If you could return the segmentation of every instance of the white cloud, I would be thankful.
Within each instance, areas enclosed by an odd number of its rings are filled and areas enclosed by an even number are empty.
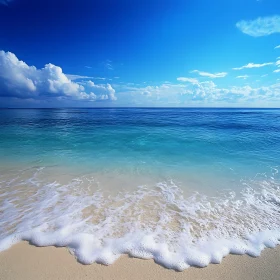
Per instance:
[[[194,70],[190,72],[193,73],[197,73],[201,76],[212,78],[222,78],[226,76],[227,74],[226,72],[214,73],[210,73],[202,71],[197,70]]]
[[[251,36],[255,37],[266,36],[275,33],[279,33],[280,31],[280,16],[276,15],[274,16],[264,17],[260,17],[254,20],[249,20],[247,21],[243,20],[236,23],[237,28],[241,30],[244,33]]]
[[[152,86],[151,85],[143,87],[139,87],[133,84],[129,83],[129,84],[122,86],[121,90],[127,92],[131,93],[134,96],[139,96],[139,95],[147,97],[154,97],[157,99],[160,97],[170,98],[172,95],[172,98],[177,95],[181,95],[188,94],[188,87],[184,84],[176,84],[164,83],[160,85]]]
[[[271,62],[267,63],[258,64],[252,63],[248,63],[248,64],[241,67],[235,68],[232,69],[234,70],[240,70],[248,68],[258,68],[270,65],[271,65],[275,64]]]
[[[236,78],[242,79],[246,79],[250,76],[246,75],[239,75],[241,76],[237,76]]]
[[[132,104],[142,106],[167,106],[165,105],[177,106],[241,106],[275,106],[276,102],[280,103],[280,83],[264,87],[253,87],[248,85],[244,86],[232,86],[225,88],[219,87],[212,81],[207,81],[205,82],[199,82],[196,84],[189,83],[175,84],[163,84],[155,86],[138,87],[134,85],[129,85],[123,87],[119,92],[120,99],[126,100],[130,100]]]
[[[92,81],[88,81],[88,85],[92,91],[93,90],[94,92],[98,92],[99,95],[101,100],[117,100],[116,96],[115,95],[115,91],[111,85],[110,84],[102,85],[97,85],[93,82]]]
[[[175,84],[166,84],[166,83],[156,86],[137,87],[129,86],[125,89],[125,88],[121,89],[126,91],[119,95],[129,95],[129,100],[134,100],[140,104],[144,104],[148,102],[148,101],[157,104],[166,104],[167,101],[169,105],[170,104],[186,104],[186,102],[206,102],[210,100],[215,100],[214,96],[217,89],[217,86],[212,81],[208,81],[199,83]]]
[[[88,101],[96,101],[105,102],[116,100],[116,88],[118,91],[118,105],[125,105],[171,106],[226,106],[230,105],[237,106],[243,103],[250,107],[253,103],[260,102],[257,106],[263,106],[262,101],[269,102],[277,101],[280,105],[280,83],[265,87],[254,88],[250,86],[245,86],[241,87],[231,86],[226,88],[217,86],[213,81],[208,81],[200,82],[198,79],[186,77],[177,77],[178,83],[165,82],[158,85],[146,85],[117,83],[112,86],[111,84],[97,84],[91,80],[74,81],[64,74],[61,68],[52,64],[48,64],[39,70],[34,66],[29,66],[24,62],[19,60],[13,53],[0,51],[0,92],[1,98],[17,97],[17,100],[22,99],[38,102],[52,98],[56,102],[63,100],[72,100],[75,105],[77,100]],[[216,77],[222,77],[225,73],[215,73],[213,74],[196,70],[195,73],[199,73],[202,76],[211,78]],[[238,78],[244,78],[248,75],[238,76]],[[273,72],[280,72],[280,68]]]
[[[280,68],[280,60],[277,60],[276,63],[275,63],[278,68]],[[272,72],[276,73],[279,73],[280,71],[280,69],[277,69]],[[278,59],[279,59],[279,58],[278,57]]]
[[[275,49],[279,49],[280,47],[280,45],[279,45],[274,48]]]
[[[0,51],[0,95],[20,98],[24,99],[31,98],[35,99],[50,98],[50,97],[60,99],[88,100],[92,101],[105,99],[101,96],[107,96],[107,100],[116,100],[115,91],[110,84],[104,85],[95,85],[92,87],[87,84],[78,83],[74,82],[65,75],[60,67],[50,63],[45,65],[42,69],[38,69],[34,66],[30,66],[17,58],[15,54],[8,52]],[[73,76],[77,78],[77,74]]]
[[[194,78],[180,77],[178,77],[177,80],[183,82],[188,82],[193,84],[197,84],[198,82],[198,80]]]
[[[93,77],[79,75],[71,74],[66,74],[67,78],[73,81],[75,80],[84,79],[93,79]]]

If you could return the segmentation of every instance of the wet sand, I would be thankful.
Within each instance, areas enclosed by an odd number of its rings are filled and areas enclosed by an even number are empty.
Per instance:
[[[99,264],[85,265],[79,264],[66,248],[62,248],[48,247],[40,248],[30,245],[26,242],[21,242],[8,250],[0,253],[0,279],[7,280],[41,280],[50,279],[69,280],[77,279],[81,280],[94,279],[135,280],[154,280],[164,280],[177,279],[175,280],[196,279],[242,279],[246,280],[257,279],[279,279],[280,271],[280,245],[275,249],[267,249],[263,251],[261,256],[257,258],[253,258],[246,255],[242,256],[230,255],[223,259],[222,263],[218,265],[212,264],[205,268],[190,268],[182,272],[178,272],[167,269],[159,265],[155,264],[153,260],[142,260],[123,256],[112,265],[106,266]]]

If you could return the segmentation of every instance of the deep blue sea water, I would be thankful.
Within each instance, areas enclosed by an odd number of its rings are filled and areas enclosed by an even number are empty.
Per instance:
[[[50,245],[67,246],[76,250],[76,256],[86,263],[95,262],[100,257],[103,263],[112,263],[116,252],[103,260],[99,253],[107,238],[116,238],[114,248],[118,247],[119,253],[128,253],[137,257],[152,258],[169,267],[183,269],[193,262],[187,259],[189,250],[202,251],[207,255],[212,245],[192,248],[189,244],[197,244],[208,237],[228,240],[222,245],[232,252],[236,246],[241,253],[258,253],[264,245],[261,241],[255,247],[247,244],[240,247],[231,243],[232,238],[244,239],[249,234],[263,233],[267,230],[277,230],[280,223],[278,219],[278,170],[280,154],[280,109],[246,109],[112,108],[92,109],[0,109],[0,195],[2,206],[0,213],[0,232],[5,244],[14,244],[13,240],[32,239],[36,245]],[[85,253],[82,248],[74,246],[70,241],[64,244],[57,230],[74,224],[67,238],[78,238],[79,234],[94,235],[100,242],[89,240],[93,251]],[[159,243],[176,252],[174,261],[169,260],[171,254],[157,257]],[[202,255],[196,265],[211,263],[215,258],[209,253],[209,257]],[[129,217],[126,230],[117,230],[117,225],[124,227],[124,216]],[[45,231],[53,231],[52,241],[46,241]],[[113,193],[105,197],[102,191],[108,188]],[[120,245],[128,242],[134,244],[132,249]],[[220,252],[218,257],[226,255],[227,251],[216,249]],[[42,233],[37,236],[29,231],[35,229]],[[140,236],[137,240],[131,239],[130,233]],[[243,209],[248,211],[248,216],[242,217]],[[278,237],[270,234],[269,238],[275,241]],[[178,252],[178,244],[186,250]],[[143,235],[148,239],[147,244],[141,239]],[[49,227],[49,223],[55,219],[56,223]],[[13,221],[13,228],[6,227]],[[170,235],[176,240],[171,242]],[[77,208],[82,213],[75,213]],[[143,210],[147,212],[142,218]],[[87,211],[90,206],[93,212]],[[147,213],[153,214],[147,218]],[[78,225],[82,220],[83,226]]]

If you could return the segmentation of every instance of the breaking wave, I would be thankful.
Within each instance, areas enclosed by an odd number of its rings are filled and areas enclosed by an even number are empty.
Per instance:
[[[230,191],[221,192],[212,197],[197,193],[186,196],[181,188],[171,181],[141,186],[134,190],[117,192],[102,191],[95,179],[89,176],[81,176],[62,183],[57,180],[52,180],[45,174],[46,168],[39,167],[0,177],[0,252],[25,239],[36,246],[49,246],[68,247],[80,263],[89,264],[96,262],[107,265],[111,264],[123,254],[144,259],[152,259],[165,267],[181,271],[191,266],[205,267],[210,263],[220,263],[227,254],[246,254],[257,257],[265,247],[275,247],[280,241],[280,185],[275,176],[278,172],[275,168],[271,177],[243,181],[243,190],[237,193]]]

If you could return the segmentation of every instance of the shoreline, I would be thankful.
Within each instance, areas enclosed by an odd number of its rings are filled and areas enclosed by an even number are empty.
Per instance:
[[[265,249],[262,253],[260,257],[254,258],[247,255],[229,255],[223,259],[222,264],[211,264],[205,268],[198,268],[192,267],[180,272],[165,268],[157,264],[152,260],[145,260],[133,258],[126,255],[123,256],[112,265],[106,266],[100,264],[84,265],[78,263],[74,256],[70,254],[67,248],[45,247],[38,247],[31,245],[27,242],[20,242],[9,249],[0,253],[0,279],[11,280],[15,280],[19,279],[26,280],[32,280],[59,279],[63,280],[78,279],[82,280],[95,279],[115,279],[113,280],[133,279],[137,280],[158,279],[164,280],[173,279],[179,280],[184,279],[243,279],[247,280],[252,279],[264,279],[268,280],[277,279],[280,274],[280,245],[273,249]]]

